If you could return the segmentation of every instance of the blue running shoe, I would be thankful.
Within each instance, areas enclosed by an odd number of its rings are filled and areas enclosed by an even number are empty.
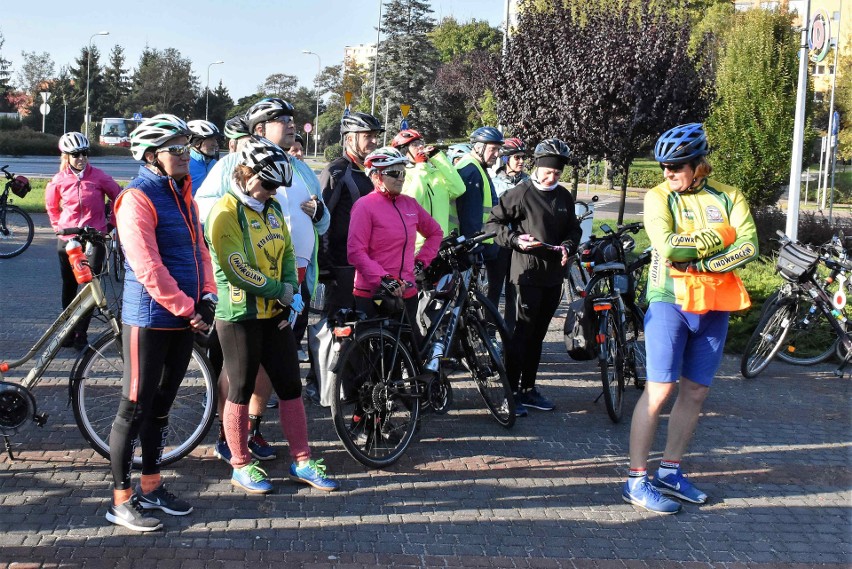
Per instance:
[[[647,476],[641,477],[631,477],[625,482],[622,492],[622,497],[625,502],[638,506],[650,511],[663,514],[677,514],[681,509],[681,505],[677,502],[661,495],[657,489],[649,482]]]
[[[295,463],[292,463],[289,470],[289,478],[294,481],[307,484],[319,490],[330,492],[339,489],[339,483],[327,477],[325,472],[327,467],[323,464],[323,458],[316,460],[309,460],[304,466],[300,467]]]
[[[214,446],[214,455],[218,458],[224,461],[230,465],[232,454],[227,443],[226,439],[217,439],[217,440]]]
[[[687,476],[678,468],[677,472],[661,478],[659,470],[651,484],[661,493],[669,496],[673,496],[688,502],[696,504],[702,504],[706,503],[708,496],[695,487],[692,483],[687,480]]]
[[[526,407],[544,411],[552,411],[555,407],[553,403],[542,395],[535,387],[528,389],[519,391],[516,396],[516,403],[520,403]]]
[[[261,461],[265,461],[274,460],[277,456],[274,449],[268,444],[260,433],[250,436],[248,442],[248,448],[253,457]]]
[[[232,485],[243,489],[247,492],[253,494],[266,494],[272,491],[273,487],[266,472],[258,466],[258,461],[254,461],[240,468],[234,468],[231,481]]]

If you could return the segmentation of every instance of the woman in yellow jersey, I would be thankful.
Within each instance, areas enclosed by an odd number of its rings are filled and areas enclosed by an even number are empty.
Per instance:
[[[273,490],[267,474],[251,458],[247,444],[249,423],[248,408],[259,366],[263,364],[279,400],[279,413],[282,430],[288,441],[293,462],[288,470],[291,479],[325,491],[337,490],[338,484],[326,476],[322,460],[312,460],[308,442],[306,414],[301,396],[301,386],[296,344],[288,316],[292,310],[301,311],[305,306],[296,291],[298,284],[294,249],[280,205],[273,199],[279,187],[291,185],[292,171],[286,153],[271,141],[253,135],[241,148],[239,162],[234,171],[232,187],[211,210],[205,227],[210,245],[220,301],[217,307],[215,324],[224,357],[224,367],[229,379],[228,397],[224,407],[224,428],[233,467],[232,484],[250,493],[265,494]]]
[[[630,440],[630,472],[621,494],[625,501],[655,512],[673,514],[681,510],[681,504],[667,496],[698,504],[704,504],[708,497],[687,479],[679,465],[695,429],[702,406],[721,361],[727,332],[729,312],[749,307],[748,294],[734,270],[757,258],[757,237],[755,225],[743,194],[738,189],[707,179],[712,169],[707,159],[708,143],[701,123],[692,123],[673,128],[662,135],[655,146],[655,157],[663,171],[665,181],[645,194],[644,221],[653,249],[648,286],[649,307],[645,321],[648,381],[633,413]],[[647,462],[662,408],[677,386],[677,397],[671,412],[663,459],[653,481],[647,478]]]

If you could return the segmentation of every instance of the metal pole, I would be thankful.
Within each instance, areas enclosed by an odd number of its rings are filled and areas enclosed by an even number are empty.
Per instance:
[[[810,0],[807,0],[804,12],[805,16],[804,20],[805,24],[802,28],[799,55],[799,63],[798,84],[794,125],[794,134],[792,150],[788,195],[788,208],[786,228],[786,234],[792,239],[796,239],[798,227],[800,188],[803,148],[806,99],[808,72],[808,23],[810,19]]]
[[[586,187],[586,194],[588,197],[590,190],[590,178],[591,160],[590,156],[588,157],[587,158],[587,166]]]
[[[377,81],[377,69],[379,53],[381,28],[382,6],[382,0],[379,0],[379,14],[377,32],[376,53],[374,59],[373,81],[371,101],[371,114],[375,116],[376,83]]]
[[[220,60],[220,61],[213,62],[208,65],[207,74],[206,98],[205,109],[205,120],[208,120],[209,100],[209,91],[210,73],[210,69],[212,65],[222,64],[225,62]]]
[[[321,59],[318,53],[307,50],[302,50],[303,54],[315,55],[318,60],[318,71],[315,80],[315,88],[317,93],[315,121],[313,129],[315,148],[315,160],[318,156],[318,120],[320,101],[319,79],[321,72]],[[308,151],[307,147],[304,151]],[[309,141],[307,143],[309,146]]]
[[[389,117],[389,99],[390,98],[386,97],[386,106],[384,124],[386,128],[385,132],[384,130],[384,135],[382,147],[387,145],[387,128]]]
[[[834,107],[835,99],[836,84],[838,72],[838,59],[840,32],[840,16],[842,9],[842,0],[839,4],[836,23],[837,35],[834,41],[834,63],[832,77],[832,83],[829,114],[829,122],[828,139],[829,147],[828,149],[831,153],[831,163],[832,177],[830,189],[831,193],[829,204],[829,224],[832,224],[833,197],[834,183],[834,171],[836,148],[837,143],[836,138],[833,134],[835,127]],[[826,169],[826,187],[828,190],[828,169]],[[834,144],[832,144],[832,138],[834,138]]]
[[[90,120],[89,113],[89,102],[90,80],[90,66],[92,43],[93,38],[100,35],[104,36],[109,35],[109,31],[102,31],[92,35],[89,40],[87,54],[87,71],[86,94],[85,114],[84,118],[85,126],[85,134],[88,139],[89,135],[89,124]]]

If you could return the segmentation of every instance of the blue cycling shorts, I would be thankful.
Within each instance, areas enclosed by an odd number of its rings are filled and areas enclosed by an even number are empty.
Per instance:
[[[728,328],[729,312],[711,311],[701,315],[682,311],[679,305],[665,302],[652,302],[645,316],[646,364],[648,381],[664,383],[677,382],[681,376],[704,386],[710,386],[721,363]]]

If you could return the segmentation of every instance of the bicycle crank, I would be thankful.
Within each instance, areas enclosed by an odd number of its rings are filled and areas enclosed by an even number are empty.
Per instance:
[[[453,398],[452,386],[447,376],[442,373],[427,384],[427,401],[429,405],[436,414],[443,414],[447,413],[452,404]]]
[[[35,399],[27,389],[19,385],[7,382],[0,381],[0,433],[7,436],[17,433],[21,427],[31,420],[40,426],[47,420],[47,414],[36,414],[36,404]]]

